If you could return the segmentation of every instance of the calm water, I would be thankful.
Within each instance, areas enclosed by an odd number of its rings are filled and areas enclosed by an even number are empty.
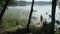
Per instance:
[[[51,15],[51,9],[52,11],[51,7],[53,6],[49,5],[44,5],[46,6],[34,6],[34,10],[38,11],[37,12],[33,12],[33,17],[34,15],[37,19],[38,20],[39,20],[41,15],[43,15],[44,19],[46,19],[48,22],[51,21],[51,18],[48,16]],[[56,10],[56,20],[59,20],[60,21],[59,17],[60,18],[59,12],[60,13],[59,7],[57,5]],[[26,8],[30,9],[30,6],[26,6]],[[47,13],[49,14],[46,14]]]
[[[36,20],[39,21],[40,17],[40,15],[43,15],[44,19],[46,19],[48,22],[51,21],[51,18],[48,16],[51,15],[51,9],[52,11],[51,7],[53,6],[49,5],[43,5],[39,6],[34,6],[34,10],[36,10],[36,12],[33,12],[33,15],[31,15],[37,18]],[[19,12],[17,13],[21,12],[25,12],[22,14],[27,13],[28,15],[26,16],[28,16],[31,8],[31,6],[29,5],[25,6],[21,6],[11,7],[9,8],[11,12],[12,11],[18,11],[15,13]],[[60,17],[59,13],[60,14],[59,10],[60,12],[58,5],[56,8],[56,20],[59,20],[60,21],[59,17],[60,19]],[[47,13],[49,14],[46,14]]]

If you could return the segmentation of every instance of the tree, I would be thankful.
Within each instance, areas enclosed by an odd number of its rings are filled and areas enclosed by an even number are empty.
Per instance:
[[[0,0],[0,9],[2,9],[5,4],[6,0]],[[16,5],[15,0],[11,0],[8,2],[8,6],[13,6],[15,3]]]
[[[29,17],[28,24],[26,29],[29,34],[29,28],[31,20],[31,17],[33,12],[34,0],[32,0],[32,4],[30,13]]]
[[[16,3],[15,0],[11,0],[8,2],[8,6],[12,6]],[[6,0],[0,0],[0,8],[2,5],[2,8],[4,4],[5,5]]]
[[[8,4],[9,0],[7,0],[5,5],[1,13],[0,14],[0,28],[1,26],[1,20],[6,9]]]
[[[55,12],[56,8],[56,4],[57,0],[52,0],[52,14],[51,12],[52,16],[51,22],[52,20],[51,27],[51,34],[54,34],[54,30],[55,22],[55,14],[56,10]]]
[[[8,6],[12,5],[13,1],[11,0],[1,0],[0,2],[0,6],[2,9],[1,13],[0,14],[0,27],[1,25],[1,21],[4,14],[7,7]]]

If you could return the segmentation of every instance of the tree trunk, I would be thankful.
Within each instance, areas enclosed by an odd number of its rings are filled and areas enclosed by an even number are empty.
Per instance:
[[[32,4],[30,13],[29,17],[28,24],[26,29],[29,34],[29,28],[31,20],[31,17],[33,12],[34,0],[32,0]]]
[[[3,8],[3,9],[0,14],[0,27],[2,23],[1,22],[3,16],[7,7],[9,0],[6,0],[6,3],[4,7]]]
[[[57,0],[52,0],[52,14],[51,12],[52,17],[51,22],[52,20],[51,27],[51,34],[54,34],[54,30],[55,22],[55,18],[56,6]]]

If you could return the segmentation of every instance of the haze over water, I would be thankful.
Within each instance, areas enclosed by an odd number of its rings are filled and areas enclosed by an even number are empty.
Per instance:
[[[41,14],[44,18],[45,19],[49,22],[50,20],[51,22],[51,18],[48,16],[51,15],[51,11],[52,11],[51,7],[53,6],[49,5],[44,5],[42,6],[34,6],[34,10],[36,10],[36,12],[33,12],[33,16],[35,16],[39,21]],[[56,10],[56,20],[59,20],[60,21],[59,17],[60,18],[59,12],[60,14],[59,10],[60,11],[59,7],[57,5]],[[30,6],[28,5],[27,4],[26,8],[30,9]],[[47,13],[49,14],[46,14]]]
[[[38,5],[38,2],[37,5],[34,5],[34,10],[37,12],[33,12],[33,15],[31,15],[37,18],[38,19],[35,19],[39,21],[41,14],[44,18],[45,19],[49,22],[51,21],[51,18],[48,16],[51,15],[52,7],[53,6],[49,3],[47,4],[46,2],[45,5],[42,1],[42,5],[40,2],[41,5]],[[28,11],[29,12],[31,8],[31,5],[27,4],[29,5],[23,6],[16,6],[14,11],[17,10],[18,11],[20,11],[23,12],[21,11],[25,12]],[[57,4],[56,11],[56,16],[55,16],[57,21],[58,19],[60,21],[59,17],[60,19],[60,11],[59,13],[60,10],[58,5]],[[24,11],[22,10],[20,9],[24,9]],[[13,9],[12,7],[11,9]],[[25,11],[25,10],[26,10],[27,11]],[[46,14],[47,13],[49,14]],[[28,13],[28,15],[29,15],[29,14]]]

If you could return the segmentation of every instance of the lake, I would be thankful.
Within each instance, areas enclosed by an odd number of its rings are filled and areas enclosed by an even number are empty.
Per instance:
[[[41,14],[44,18],[45,19],[49,22],[51,21],[51,18],[48,16],[51,15],[51,9],[52,11],[51,6],[52,8],[51,4],[49,5],[34,5],[34,10],[37,12],[33,12],[33,15],[31,16],[38,18],[35,20],[39,21]],[[14,11],[16,13],[20,14],[21,12],[21,15],[25,13],[26,15],[27,13],[26,17],[28,17],[30,12],[31,6],[32,5],[28,5],[26,6],[19,6],[11,7],[10,5],[9,10],[10,11]],[[60,11],[59,13],[60,10],[58,5],[56,8],[56,16],[55,16],[57,21],[58,19],[60,21],[59,17],[60,19]],[[46,14],[47,13],[49,14]]]
[[[34,10],[36,10],[36,12],[33,12],[33,16],[37,18],[37,20],[39,20],[41,15],[45,18],[43,19],[46,19],[49,23],[51,20],[52,19],[48,16],[51,15],[51,11],[52,11],[51,7],[53,6],[49,5],[42,5],[40,6],[34,6]],[[56,8],[56,16],[55,16],[57,21],[58,19],[60,22],[60,18],[59,20],[60,16],[59,13],[60,15],[60,10],[58,5]],[[27,11],[28,10],[29,10],[31,6],[27,5],[29,6],[26,6]],[[29,9],[27,9],[27,8],[28,8]],[[49,14],[46,14],[47,13]]]

